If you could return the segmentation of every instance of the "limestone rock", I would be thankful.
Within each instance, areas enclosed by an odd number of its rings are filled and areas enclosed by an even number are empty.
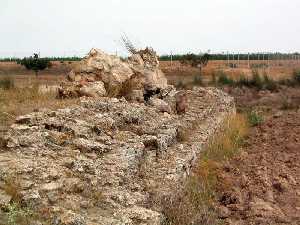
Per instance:
[[[143,102],[130,102],[123,98],[100,97],[96,99],[82,97],[78,105],[54,111],[45,110],[28,114],[19,118],[14,125],[10,127],[5,136],[8,141],[5,148],[0,153],[0,176],[10,173],[17,173],[19,181],[30,181],[31,183],[20,182],[22,191],[23,202],[27,205],[34,205],[46,210],[53,224],[71,224],[132,225],[141,224],[146,225],[161,224],[163,214],[158,207],[152,207],[152,199],[158,199],[162,196],[172,195],[174,188],[179,188],[190,169],[212,134],[216,133],[228,114],[235,113],[233,98],[215,88],[204,88],[200,90],[187,91],[188,106],[185,114],[179,115],[172,113],[162,113],[154,107]],[[163,91],[159,91],[149,98],[158,99],[160,103],[173,103],[177,92],[171,86]],[[201,121],[201,126],[194,128],[189,143],[178,143],[178,131],[180,127],[191,127],[197,121]],[[7,203],[10,198],[0,197]]]
[[[144,83],[145,90],[152,90],[163,89],[167,88],[167,80],[165,76],[162,72],[161,70],[156,69],[154,70],[145,70],[143,76],[144,74],[145,80],[145,85]]]
[[[158,58],[154,50],[147,47],[145,50],[141,50],[131,56],[128,60],[124,60],[116,56],[107,54],[99,49],[92,49],[87,56],[80,62],[75,65],[72,71],[70,71],[67,77],[70,82],[62,85],[58,90],[58,98],[69,98],[86,96],[91,97],[99,97],[108,95],[113,96],[125,97],[134,90],[147,91],[159,91],[167,88],[167,80],[164,74],[158,67]]]
[[[86,223],[84,217],[81,216],[75,213],[70,210],[66,212],[62,215],[61,216],[59,220],[60,221],[59,225],[86,225]]]
[[[149,103],[152,107],[153,106],[161,112],[164,112],[171,113],[171,108],[164,100],[156,98],[150,98]]]
[[[95,82],[90,82],[85,85],[84,86],[80,88],[80,94],[81,96],[94,97],[94,98],[99,97],[103,97],[107,95],[106,90],[102,81],[99,81]]]

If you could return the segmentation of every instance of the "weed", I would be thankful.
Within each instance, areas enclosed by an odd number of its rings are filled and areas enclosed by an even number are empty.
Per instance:
[[[236,86],[245,86],[249,87],[251,82],[247,77],[246,78],[244,74],[241,74],[239,78],[236,82]]]
[[[202,156],[202,160],[206,161],[209,160],[213,160],[219,162],[221,162],[230,158],[235,154],[243,142],[244,138],[248,132],[248,122],[246,118],[242,114],[237,114],[236,116],[228,118],[223,126],[222,131],[216,138],[212,139],[206,150]]]
[[[10,225],[26,225],[31,224],[32,220],[33,212],[28,208],[21,208],[18,204],[14,203],[11,203],[8,207],[7,220],[7,224]]]
[[[257,70],[252,70],[252,78],[251,83],[250,81],[251,86],[255,87],[259,90],[261,90],[263,87],[263,81]]]
[[[263,79],[264,81],[264,89],[271,90],[269,91],[274,91],[278,90],[278,86],[276,82],[271,78],[267,75],[265,74]]]
[[[252,127],[260,125],[263,121],[263,117],[255,111],[251,111],[247,113],[247,116],[249,123]]]
[[[293,80],[298,84],[300,84],[300,70],[295,70],[293,74]]]
[[[234,80],[227,76],[227,74],[222,71],[218,71],[217,75],[218,77],[218,83],[222,85],[232,85],[234,84]]]

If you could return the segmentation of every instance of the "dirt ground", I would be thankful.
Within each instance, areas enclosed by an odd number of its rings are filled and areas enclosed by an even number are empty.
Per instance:
[[[231,91],[236,97],[239,107],[245,107],[258,108],[263,105],[261,99],[268,97],[268,107],[272,110],[265,110],[265,119],[262,124],[252,129],[243,149],[240,155],[236,157],[224,166],[221,178],[223,184],[220,189],[219,206],[219,217],[225,220],[225,224],[236,225],[252,225],[285,224],[300,225],[300,117],[299,102],[296,102],[295,106],[283,111],[281,93],[256,93],[255,97],[246,97],[237,92]],[[296,89],[284,90],[286,95],[300,98],[300,92]]]

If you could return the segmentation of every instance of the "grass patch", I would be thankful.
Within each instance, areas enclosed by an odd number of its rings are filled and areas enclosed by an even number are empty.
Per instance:
[[[235,116],[230,117],[225,121],[224,125],[219,134],[212,139],[194,169],[191,176],[187,180],[183,189],[178,190],[172,195],[175,196],[164,200],[162,204],[164,214],[166,218],[165,225],[190,225],[194,224],[205,225],[213,224],[216,225],[221,223],[214,207],[214,203],[217,197],[217,188],[222,181],[219,177],[221,165],[235,155],[239,150],[248,132],[249,125],[246,117],[242,115],[238,114]]]
[[[250,126],[254,127],[259,125],[262,124],[263,120],[263,118],[260,114],[255,111],[249,111],[251,112],[247,112],[247,118],[249,122]]]
[[[64,108],[73,104],[79,102],[79,100],[73,99],[67,99],[61,100],[56,98],[56,92],[48,92],[44,93],[39,90],[39,86],[36,84],[31,87],[23,88],[0,89],[0,134],[14,121],[17,116],[33,112],[41,108],[56,109],[60,108]]]
[[[253,70],[252,72],[252,76],[249,78],[242,74],[240,75],[238,79],[234,79],[230,78],[227,74],[222,71],[219,71],[215,77],[217,76],[218,78],[219,79],[213,78],[217,82],[212,82],[218,85],[225,85],[233,87],[244,87],[255,88],[258,90],[264,90],[277,91],[279,87],[278,85],[283,83],[282,82],[284,81],[279,81],[277,82],[270,77],[265,74],[264,75],[263,77],[259,74],[257,70]],[[290,80],[286,80],[286,84],[292,85]]]

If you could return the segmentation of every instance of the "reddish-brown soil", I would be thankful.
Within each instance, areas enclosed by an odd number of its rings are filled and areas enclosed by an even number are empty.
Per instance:
[[[276,108],[275,99],[271,105],[275,108],[272,114],[268,116],[262,124],[252,129],[247,140],[244,148],[240,154],[224,166],[221,178],[223,184],[220,189],[219,208],[219,212],[220,218],[224,219],[225,224],[236,225],[254,225],[283,224],[300,225],[300,111],[296,107],[292,110],[278,110],[281,103]],[[288,90],[297,96],[298,90]],[[256,97],[258,103],[261,97]]]

